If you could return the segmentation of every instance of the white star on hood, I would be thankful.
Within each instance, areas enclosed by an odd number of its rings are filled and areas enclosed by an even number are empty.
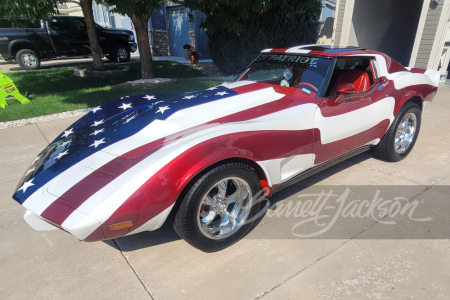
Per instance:
[[[63,137],[67,138],[68,136],[74,133],[73,130],[73,128],[72,128],[69,130],[64,132]]]
[[[26,182],[24,182],[22,186],[18,191],[21,191],[22,190],[24,194],[26,192],[27,188],[32,186],[36,184],[32,183],[32,182],[34,179],[34,178]]]
[[[91,127],[95,127],[99,125],[104,124],[104,120],[99,120],[101,121],[94,121],[94,123],[95,124],[91,125]]]
[[[124,103],[123,102],[122,106],[118,107],[119,108],[123,108],[121,109],[125,110],[132,107],[131,103],[126,104]]]
[[[223,96],[230,93],[224,92],[219,92],[214,95],[217,95]]]
[[[162,112],[160,113],[162,114],[167,110],[171,108],[169,106],[165,106],[163,107],[159,107],[159,109],[156,113]]]
[[[186,96],[183,98],[181,99],[191,99],[197,97],[197,95],[189,95],[191,96]]]
[[[94,135],[95,136],[100,133],[103,132],[104,132],[104,128],[103,128],[99,130],[96,130],[92,133],[89,135]]]
[[[101,110],[103,109],[99,106],[94,108],[93,107],[92,112],[95,113],[99,110]]]
[[[88,147],[90,147],[94,146],[96,149],[100,144],[107,143],[103,140],[106,138],[101,138],[103,139],[99,140],[94,141],[94,142],[93,144]]]
[[[142,97],[148,100],[152,100],[156,99],[156,97],[152,95],[152,96],[147,95],[144,97]]]
[[[206,89],[208,90],[215,90],[219,88],[217,87],[212,87],[210,88]]]

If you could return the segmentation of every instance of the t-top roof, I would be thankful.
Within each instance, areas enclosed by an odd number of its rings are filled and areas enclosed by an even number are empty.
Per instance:
[[[261,52],[264,53],[276,53],[299,54],[312,54],[326,56],[330,56],[334,57],[362,54],[372,55],[379,52],[372,50],[359,47],[347,47],[335,48],[328,45],[312,44],[310,45],[305,45],[297,46],[289,48],[281,49],[266,49]]]

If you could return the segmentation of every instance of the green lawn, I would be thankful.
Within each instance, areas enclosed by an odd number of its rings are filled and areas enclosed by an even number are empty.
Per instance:
[[[8,121],[32,117],[97,106],[126,95],[186,92],[205,89],[223,82],[219,80],[205,79],[203,73],[186,65],[167,61],[154,61],[155,77],[172,78],[177,78],[178,82],[158,87],[144,88],[118,87],[114,86],[122,82],[140,79],[140,63],[128,63],[131,69],[128,74],[120,78],[81,78],[74,75],[71,68],[57,68],[45,70],[22,72],[12,72],[6,73],[14,82],[19,90],[23,95],[28,91],[31,104],[23,105],[13,98],[8,98],[6,110],[0,109],[0,121]]]

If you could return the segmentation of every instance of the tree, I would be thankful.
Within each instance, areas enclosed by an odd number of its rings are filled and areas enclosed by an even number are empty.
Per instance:
[[[68,1],[58,0],[22,0],[18,1],[12,0],[0,0],[0,18],[6,18],[10,20],[14,23],[19,21],[20,17],[25,16],[31,20],[29,21],[36,21],[41,19],[46,20],[50,14],[58,14],[58,5],[66,2],[75,3],[81,6],[84,15],[86,20],[86,23],[93,59],[95,69],[103,69],[102,55],[100,46],[98,41],[93,14],[92,4],[92,0],[78,0],[80,1],[72,0]]]
[[[317,36],[317,22],[321,9],[321,0],[279,0],[275,1],[259,0],[186,0],[185,5],[193,10],[199,10],[208,15],[201,25],[208,36],[210,53],[213,60],[220,70],[226,74],[236,74],[242,71],[256,56],[263,48],[284,48],[306,43],[315,43]]]
[[[150,79],[155,77],[154,74],[151,51],[148,34],[148,22],[154,8],[160,8],[160,3],[164,1],[152,0],[110,0],[105,3],[111,5],[115,5],[115,10],[119,13],[128,15],[131,19],[134,25],[136,32],[136,37],[140,55],[141,69],[141,74],[143,79]]]

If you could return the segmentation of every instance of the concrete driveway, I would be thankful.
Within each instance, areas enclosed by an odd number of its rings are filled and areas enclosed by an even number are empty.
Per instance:
[[[399,191],[411,201],[418,201],[423,216],[430,215],[434,220],[430,222],[413,221],[405,215],[396,225],[386,225],[371,218],[345,218],[335,223],[330,234],[308,239],[295,237],[290,233],[297,219],[269,217],[270,210],[248,236],[233,246],[218,253],[206,254],[194,249],[178,237],[167,225],[155,232],[147,232],[107,242],[88,243],[80,242],[63,231],[37,232],[30,228],[22,218],[25,209],[11,199],[19,179],[36,155],[59,133],[73,122],[74,118],[0,130],[0,276],[0,294],[2,299],[262,299],[450,299],[450,244],[448,235],[450,223],[450,88],[441,87],[437,96],[424,115],[421,131],[415,148],[408,158],[398,163],[389,163],[372,157],[370,153],[365,153],[337,165],[308,179],[305,186],[297,185],[282,192],[274,197],[280,207],[304,194],[331,188],[338,190],[350,186],[352,196],[360,199],[373,197],[371,189],[394,187],[387,197],[392,197]]]

